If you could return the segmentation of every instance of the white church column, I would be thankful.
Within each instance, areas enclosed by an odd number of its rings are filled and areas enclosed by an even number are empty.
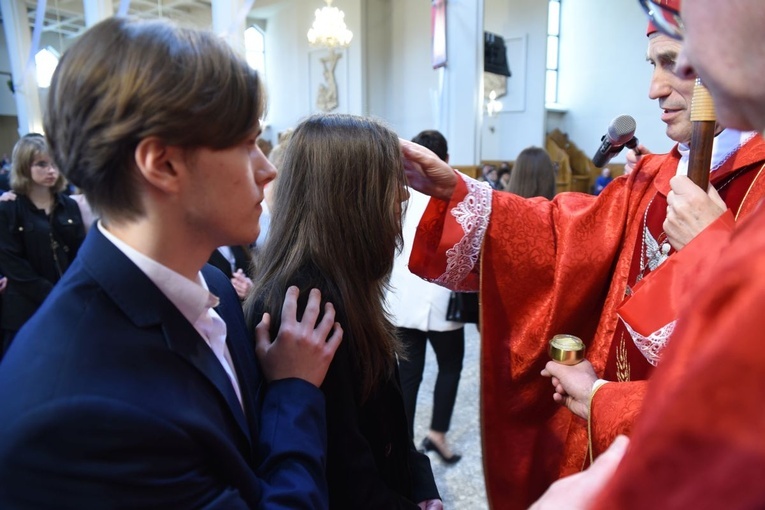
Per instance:
[[[447,28],[446,33],[447,55],[447,64],[443,71],[441,92],[444,96],[440,102],[443,106],[442,113],[446,118],[439,122],[442,131],[449,142],[450,163],[454,165],[471,165],[480,162],[480,143],[482,114],[483,36],[483,0],[450,0],[446,3],[447,9]]]
[[[9,54],[14,88],[14,98],[16,104],[20,136],[30,132],[42,132],[42,116],[38,88],[36,80],[36,67],[33,58],[29,63],[29,57],[31,46],[31,33],[25,0],[0,0],[7,46]]]

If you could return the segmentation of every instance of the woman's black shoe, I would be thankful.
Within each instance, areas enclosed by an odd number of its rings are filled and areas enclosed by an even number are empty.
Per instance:
[[[426,452],[432,451],[436,452],[443,461],[448,464],[455,464],[461,459],[461,455],[457,454],[453,454],[449,457],[446,457],[444,453],[437,444],[432,441],[429,437],[425,437],[421,444],[422,449]]]

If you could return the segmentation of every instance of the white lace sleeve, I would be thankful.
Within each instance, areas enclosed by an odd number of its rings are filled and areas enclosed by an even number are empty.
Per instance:
[[[443,286],[456,290],[476,291],[473,289],[462,288],[461,285],[478,261],[482,243],[487,231],[492,205],[492,190],[488,183],[478,181],[459,173],[458,174],[465,182],[468,192],[464,199],[455,207],[450,212],[461,226],[464,234],[460,241],[446,252],[447,264],[446,271],[434,281]]]

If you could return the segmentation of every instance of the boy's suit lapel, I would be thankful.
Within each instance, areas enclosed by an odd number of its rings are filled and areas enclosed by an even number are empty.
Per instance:
[[[242,409],[227,374],[212,351],[194,328],[144,273],[101,233],[98,228],[93,228],[88,234],[77,256],[105,292],[138,328],[160,327],[169,348],[187,361],[205,376],[216,388],[227,405],[252,449],[252,440],[250,431]],[[238,376],[242,377],[239,371],[239,366],[236,366]],[[247,370],[242,370],[242,374],[246,374]],[[239,381],[242,386],[246,381]],[[250,379],[249,374],[244,377]]]

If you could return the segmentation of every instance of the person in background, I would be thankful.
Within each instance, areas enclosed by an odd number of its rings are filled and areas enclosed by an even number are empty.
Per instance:
[[[406,355],[399,358],[399,370],[410,435],[413,439],[417,397],[424,370],[427,341],[433,347],[438,365],[438,372],[433,395],[433,411],[427,436],[422,440],[421,447],[426,451],[435,451],[446,464],[453,464],[460,460],[461,455],[452,453],[446,439],[455,403],[463,363],[465,344],[463,323],[448,321],[446,317],[451,292],[443,287],[427,282],[412,274],[408,269],[407,264],[415,231],[428,200],[426,196],[411,189],[403,222],[403,249],[396,255],[386,296],[386,306],[391,316]],[[439,131],[426,130],[413,137],[414,142],[429,148],[445,162],[449,159],[447,141]]]
[[[491,188],[497,190],[502,189],[499,182],[497,169],[494,165],[490,164],[484,164],[482,168],[482,173],[481,178],[483,181],[488,183]]]
[[[328,441],[327,474],[331,509],[442,509],[428,457],[416,450],[410,437],[395,358],[401,351],[399,340],[383,306],[384,289],[392,268],[396,248],[400,247],[402,202],[408,198],[398,137],[375,120],[347,115],[315,115],[298,125],[288,144],[275,193],[275,201],[269,238],[256,260],[255,286],[244,307],[251,329],[265,311],[279,318],[283,290],[294,285],[301,289],[316,287],[335,305],[345,336],[322,386],[327,402]],[[271,324],[272,331],[278,326],[278,320]]]
[[[507,189],[508,191],[527,198],[536,197],[543,197],[551,200],[555,194],[556,179],[555,168],[548,154],[544,149],[536,147],[530,147],[523,150],[516,159]]]
[[[0,201],[0,269],[8,279],[0,321],[3,332],[3,353],[7,350],[19,330],[38,309],[75,258],[85,236],[85,231],[79,208],[75,201],[62,192],[65,186],[65,179],[52,159],[45,139],[41,134],[31,133],[21,137],[14,147],[11,180],[12,190],[16,199]]]
[[[227,278],[205,263],[216,246],[252,243],[257,235],[263,187],[276,174],[256,144],[265,105],[260,77],[223,39],[211,33],[180,27],[166,20],[143,20],[111,17],[86,30],[63,54],[50,85],[45,125],[53,157],[67,177],[82,190],[100,219],[88,234],[74,262],[34,316],[24,325],[0,366],[0,508],[296,508],[327,509],[325,400],[319,388],[343,333],[329,304],[318,321],[320,294],[312,289],[303,318],[296,319],[297,288],[288,289],[279,332],[272,344],[268,333],[270,317],[265,316],[254,343],[247,331],[239,300]]]
[[[498,173],[498,178],[502,189],[507,190],[509,185],[512,169],[508,162],[503,162],[500,166]]]
[[[0,165],[0,191],[4,192],[11,190],[10,182],[11,162],[5,153]]]
[[[728,209],[740,220],[751,214],[765,194],[765,178],[760,170],[765,162],[765,143],[757,133],[720,128],[714,142],[709,191],[701,190],[682,174],[687,168],[691,127],[689,112],[694,80],[679,79],[672,72],[682,45],[658,32],[651,26],[648,31],[648,61],[654,68],[648,95],[657,100],[669,137],[681,143],[666,155],[645,155],[630,176],[617,178],[598,196],[579,193],[560,193],[552,200],[524,200],[512,194],[495,193],[475,181],[457,174],[428,151],[403,141],[410,185],[434,196],[421,220],[409,264],[413,272],[458,291],[480,289],[483,316],[492,318],[482,322],[482,420],[486,485],[490,500],[514,509],[529,506],[555,479],[580,470],[588,457],[589,440],[624,432],[622,419],[640,407],[614,404],[616,398],[640,399],[630,388],[649,377],[657,360],[649,343],[633,336],[616,314],[627,302],[638,282],[645,282],[665,261],[683,253],[683,247]],[[592,429],[582,415],[559,406],[574,399],[551,399],[550,380],[538,376],[548,359],[547,341],[561,332],[581,337],[587,346],[587,357],[595,377],[591,379]],[[657,307],[676,312],[676,306],[665,302]],[[612,382],[596,387],[597,378]]]
[[[295,129],[289,128],[279,133],[277,145],[273,148],[269,158],[270,161],[275,168],[279,169],[283,163],[284,157],[284,153],[294,130]]]
[[[62,191],[75,201],[79,208],[86,234],[94,222],[96,218],[93,211],[87,201],[85,195],[78,190],[75,189],[75,193],[69,194],[70,185]],[[12,201],[16,199],[16,195],[14,191],[9,189],[0,194],[0,202],[5,201]]]
[[[274,192],[278,179],[278,173],[283,161],[285,148],[292,134],[293,129],[288,129],[278,135],[278,144],[270,151],[269,160],[277,172],[277,177],[265,187],[265,198],[261,205],[263,209],[260,219],[260,223],[261,231],[255,243],[255,250],[259,250],[263,248],[267,239],[271,220],[271,211],[274,205]],[[240,280],[239,287],[243,287],[247,284]]]
[[[69,196],[78,204],[85,228],[86,233],[95,222],[96,218],[84,194],[79,192]],[[0,200],[2,200],[1,196]]]
[[[213,251],[208,261],[208,263],[220,269],[230,280],[237,294],[241,300],[245,299],[252,285],[252,281],[248,275],[251,268],[252,258],[249,246],[222,246]]]
[[[596,180],[593,186],[593,194],[598,195],[602,192],[606,185],[608,185],[613,179],[611,176],[611,171],[609,167],[604,167],[601,171],[601,173]]]
[[[271,142],[263,137],[259,137],[257,141],[258,146],[266,158],[269,158],[271,152],[273,148],[273,146]]]

